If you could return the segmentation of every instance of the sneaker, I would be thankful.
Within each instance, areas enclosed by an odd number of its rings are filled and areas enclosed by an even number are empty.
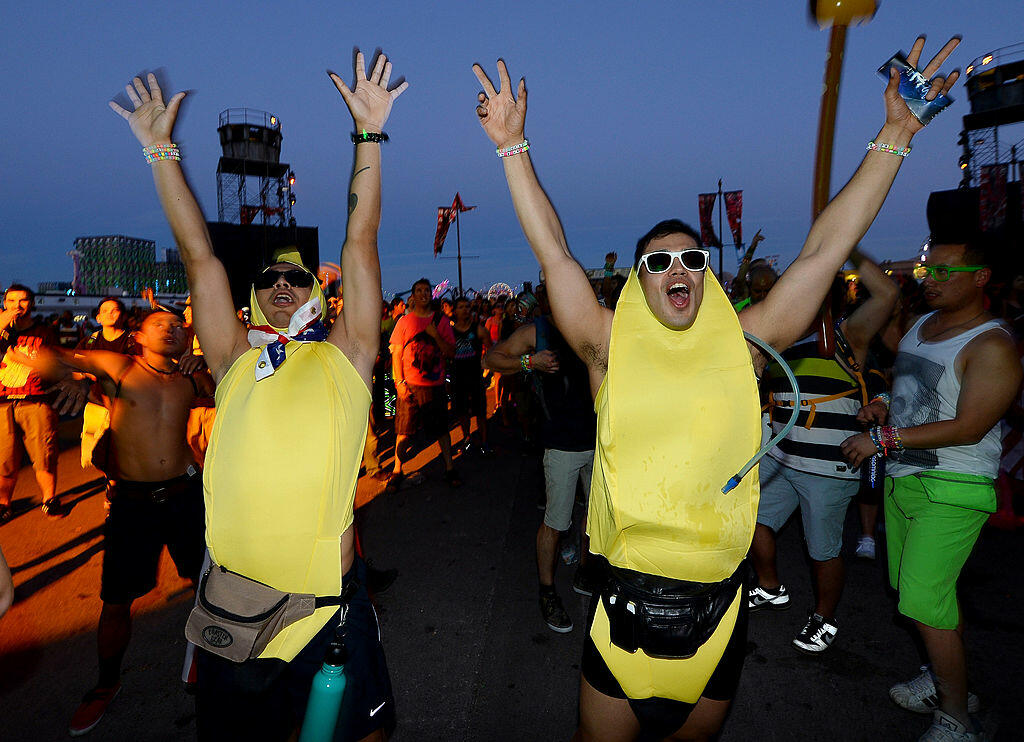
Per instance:
[[[379,595],[385,592],[395,581],[398,575],[398,570],[393,568],[389,569],[377,569],[367,564],[366,571],[366,586],[369,592],[375,595]]]
[[[918,713],[932,713],[939,708],[939,701],[932,672],[929,665],[922,665],[920,674],[907,682],[894,684],[889,691],[890,698],[898,705],[907,710]],[[968,691],[967,708],[968,712],[972,714],[977,713],[980,707],[978,695]]]
[[[876,546],[875,539],[870,536],[859,536],[855,554],[857,558],[872,560],[876,559]]]
[[[41,508],[42,512],[48,517],[53,518],[58,518],[62,517],[66,514],[58,498],[55,497],[43,502]]]
[[[920,737],[918,742],[981,742],[984,738],[983,734],[974,732],[970,730],[955,719],[942,711],[936,710],[933,716],[933,722],[925,734]]]
[[[73,716],[68,729],[70,736],[82,736],[91,731],[102,719],[109,705],[118,694],[121,688],[120,684],[107,688],[97,687],[87,693]]]
[[[792,643],[797,650],[811,654],[818,654],[828,649],[837,634],[837,626],[833,623],[816,613],[812,613],[802,630],[797,634]]]
[[[565,610],[560,599],[554,589],[540,589],[540,606],[543,618],[551,630],[560,633],[569,633],[573,627],[573,622]]]
[[[601,582],[594,569],[588,567],[581,566],[576,571],[573,582],[573,590],[577,593],[584,596],[591,597],[600,590]]]
[[[790,608],[790,597],[784,585],[780,585],[778,588],[774,589],[765,588],[758,585],[748,591],[748,610],[755,611],[765,608],[769,608],[773,610],[783,610]]]

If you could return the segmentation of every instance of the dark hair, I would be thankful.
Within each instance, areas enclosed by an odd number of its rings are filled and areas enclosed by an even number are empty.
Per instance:
[[[102,305],[108,302],[114,302],[122,316],[121,321],[123,324],[127,316],[128,311],[126,306],[121,299],[113,296],[107,296],[100,300],[92,314],[94,318],[97,316]]]
[[[429,279],[424,277],[415,281],[412,285],[411,290],[415,291],[416,287],[421,284],[426,284],[429,289],[433,287]]]
[[[162,305],[151,309],[145,310],[139,321],[139,327],[142,328],[149,318],[159,314],[168,314],[184,322],[182,314]]]
[[[389,307],[393,309],[403,304],[405,304],[405,300],[399,296],[395,296],[391,301]]]
[[[454,300],[453,307],[457,306],[460,302],[464,302],[468,304],[471,304],[470,300],[465,296],[459,296]]]
[[[698,247],[702,246],[700,235],[689,225],[678,219],[668,219],[660,222],[639,239],[636,246],[633,262],[634,268],[638,265],[640,259],[649,243],[655,239],[674,234],[683,234],[692,238]]]
[[[18,291],[26,293],[33,307],[35,302],[35,293],[28,287],[22,284],[17,283],[13,283],[4,291],[4,300],[6,300],[7,294],[12,291]]]
[[[970,238],[964,245],[963,250],[963,259],[966,265],[984,265],[989,267],[995,269],[995,264],[1000,256],[998,255],[994,241],[984,234],[980,233]]]

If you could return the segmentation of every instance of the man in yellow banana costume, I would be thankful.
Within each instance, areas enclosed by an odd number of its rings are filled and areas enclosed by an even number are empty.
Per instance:
[[[923,127],[900,96],[894,71],[885,92],[886,120],[854,176],[816,220],[799,255],[763,301],[736,315],[715,276],[706,270],[710,259],[695,230],[677,220],[661,221],[638,241],[630,275],[614,313],[599,305],[582,268],[571,255],[558,216],[534,173],[524,132],[527,96],[524,78],[514,92],[505,62],[498,60],[499,90],[477,64],[473,69],[481,85],[476,112],[485,131],[498,149],[520,225],[544,273],[555,321],[574,350],[587,365],[599,421],[588,520],[591,550],[609,563],[607,584],[592,600],[581,672],[579,740],[632,740],[636,738],[708,739],[720,729],[739,680],[746,632],[743,566],[755,525],[758,497],[757,472],[752,470],[728,495],[721,488],[756,452],[760,443],[760,417],[756,383],[766,359],[741,334],[748,331],[780,351],[796,341],[811,323],[835,275],[875,218],[897,173],[913,136]],[[953,38],[922,71],[932,82],[929,98],[948,91],[958,75],[932,78],[959,41]],[[925,40],[919,38],[907,59],[916,66]]]
[[[110,105],[127,120],[152,168],[157,191],[185,263],[194,309],[194,324],[208,365],[217,383],[217,414],[205,467],[206,538],[212,560],[220,566],[283,592],[342,597],[349,586],[358,586],[344,613],[331,603],[280,630],[259,655],[238,664],[201,648],[198,657],[197,726],[200,740],[245,739],[290,740],[302,719],[312,680],[339,623],[344,619],[348,679],[336,738],[382,741],[384,725],[393,713],[393,700],[376,619],[365,590],[365,566],[354,552],[353,506],[369,408],[372,369],[379,350],[381,293],[377,245],[381,192],[381,144],[393,101],[408,87],[405,82],[389,89],[392,63],[379,53],[368,77],[362,52],[356,54],[354,87],[329,73],[353,119],[354,162],[348,197],[348,224],[340,261],[345,279],[345,306],[328,333],[322,321],[326,306],[315,276],[302,263],[297,251],[276,254],[252,284],[253,323],[247,330],[237,321],[225,268],[214,254],[204,218],[183,174],[171,133],[184,92],[165,102],[155,76],[134,79],[127,89],[134,111]]]

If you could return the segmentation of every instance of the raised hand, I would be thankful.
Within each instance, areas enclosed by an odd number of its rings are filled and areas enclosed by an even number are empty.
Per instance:
[[[357,130],[380,132],[388,119],[394,100],[408,88],[408,82],[403,82],[394,89],[389,91],[388,86],[392,71],[392,65],[385,55],[380,54],[369,77],[366,77],[364,55],[357,51],[355,63],[356,83],[354,89],[350,89],[338,75],[332,72],[327,72],[343,98],[352,116]]]
[[[899,126],[906,130],[909,134],[914,135],[924,127],[911,112],[898,92],[899,72],[893,67],[890,71],[890,79],[885,91],[886,118],[887,124]],[[939,94],[947,95],[959,77],[959,70],[954,70],[947,76],[934,76],[951,53],[960,44],[960,38],[954,36],[945,44],[922,71],[924,77],[930,79],[931,87],[925,99],[932,100]],[[916,68],[926,39],[922,36],[916,39],[906,60]]]
[[[151,73],[147,76],[149,91],[139,77],[135,77],[130,85],[126,85],[126,92],[134,107],[131,113],[113,101],[109,102],[111,109],[127,120],[133,133],[144,147],[159,144],[168,144],[172,142],[171,135],[181,102],[185,96],[186,92],[178,92],[165,106],[162,93],[155,75]]]
[[[497,62],[500,86],[500,90],[496,90],[481,66],[477,64],[473,64],[473,72],[484,89],[478,94],[478,104],[476,111],[483,129],[494,143],[500,148],[520,143],[525,139],[524,130],[527,105],[527,95],[524,77],[520,79],[516,96],[512,96],[510,76],[504,61],[500,59]]]

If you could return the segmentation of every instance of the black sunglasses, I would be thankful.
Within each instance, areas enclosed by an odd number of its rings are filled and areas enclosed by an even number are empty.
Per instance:
[[[287,283],[291,286],[301,288],[307,288],[312,286],[314,279],[313,275],[306,271],[297,268],[284,270],[270,269],[268,268],[256,277],[253,282],[254,289],[263,290],[272,288],[277,282],[279,278],[284,278]]]

